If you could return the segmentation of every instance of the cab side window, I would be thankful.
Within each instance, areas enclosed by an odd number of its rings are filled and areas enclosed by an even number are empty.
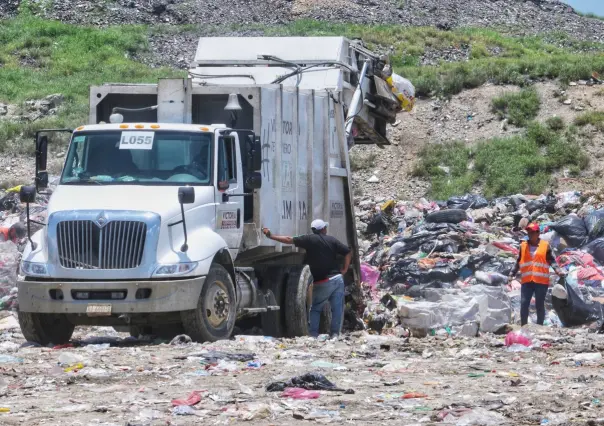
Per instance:
[[[225,137],[219,144],[218,163],[218,181],[227,181],[230,183],[237,183],[237,176],[235,139],[232,137]]]

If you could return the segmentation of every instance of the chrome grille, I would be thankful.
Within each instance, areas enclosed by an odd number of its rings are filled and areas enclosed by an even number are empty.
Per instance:
[[[111,221],[101,228],[94,222],[90,220],[60,221],[57,226],[57,241],[60,263],[62,267],[72,269],[125,269],[136,268],[141,264],[145,243],[147,227],[144,222],[136,221]]]

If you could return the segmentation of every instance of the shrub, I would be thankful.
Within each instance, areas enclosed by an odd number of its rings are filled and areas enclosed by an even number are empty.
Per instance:
[[[551,130],[558,131],[562,130],[565,128],[565,124],[563,119],[562,118],[557,116],[552,116],[554,117],[551,117],[546,120],[546,124]]]
[[[521,127],[526,126],[528,122],[535,118],[539,112],[540,104],[539,96],[534,88],[524,89],[517,93],[506,93],[493,99],[491,104],[492,112],[497,113],[502,119],[507,118],[509,123]]]
[[[586,112],[576,117],[574,121],[576,125],[580,126],[584,126],[590,124],[596,127],[598,130],[603,131],[604,129],[604,112],[598,111],[589,111],[591,112]]]

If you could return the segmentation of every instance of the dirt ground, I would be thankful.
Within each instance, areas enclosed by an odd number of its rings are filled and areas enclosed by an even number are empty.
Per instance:
[[[1,320],[3,331],[0,337],[0,423],[4,425],[148,425],[228,424],[243,422],[252,425],[282,425],[315,423],[402,425],[418,424],[475,425],[604,424],[604,366],[600,352],[604,347],[604,336],[591,333],[586,329],[565,330],[532,326],[534,348],[525,352],[511,352],[504,345],[502,336],[489,335],[473,338],[454,338],[445,334],[421,339],[371,335],[361,332],[345,335],[338,340],[276,339],[260,336],[235,336],[232,340],[206,344],[169,345],[128,339],[109,328],[78,328],[73,341],[82,347],[57,349],[20,346],[24,343],[13,317]],[[308,372],[320,372],[342,390],[336,391],[318,391],[318,399],[300,400],[282,397],[280,392],[266,392],[267,385],[275,381],[283,381]],[[199,391],[202,400],[182,415],[174,411],[172,400],[187,398],[194,391]],[[251,362],[225,361],[225,354],[251,354]],[[214,360],[202,361],[209,351],[221,351]]]

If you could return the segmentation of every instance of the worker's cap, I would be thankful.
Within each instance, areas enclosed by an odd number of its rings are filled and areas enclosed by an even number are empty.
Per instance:
[[[311,229],[318,231],[319,231],[327,227],[328,225],[328,223],[320,219],[316,219],[312,221],[311,225]]]
[[[25,237],[26,233],[26,229],[24,225],[22,223],[18,222],[14,224],[13,224],[10,229],[14,232],[15,236],[20,239]]]
[[[539,224],[535,223],[530,223],[525,228],[527,232],[539,232],[540,230]]]

